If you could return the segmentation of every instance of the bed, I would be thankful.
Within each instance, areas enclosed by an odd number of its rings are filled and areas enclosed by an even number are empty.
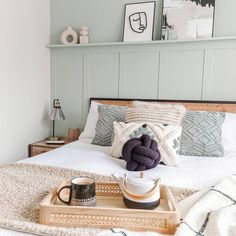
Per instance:
[[[147,171],[147,175],[160,177],[163,184],[171,186],[199,190],[203,190],[209,188],[228,176],[232,174],[236,174],[236,148],[235,151],[227,152],[223,158],[191,156],[180,156],[181,166],[179,167],[160,165],[153,169]],[[59,148],[32,158],[27,158],[19,162],[31,164],[53,166],[72,169],[110,176],[115,172],[118,173],[126,173],[125,161],[120,159],[115,159],[110,156],[110,147],[103,147],[82,142],[79,140]],[[174,101],[162,100],[163,103],[169,103],[184,104],[188,110],[194,110],[224,112],[236,113],[236,103],[232,102],[210,102],[188,101]],[[104,99],[94,98],[90,100],[103,104],[131,106],[132,100],[126,99]],[[8,231],[4,229],[0,229],[0,235],[29,235],[27,234],[12,231]],[[144,100],[150,102],[154,100]]]

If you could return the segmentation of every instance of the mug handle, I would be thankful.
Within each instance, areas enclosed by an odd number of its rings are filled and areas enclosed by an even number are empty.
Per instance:
[[[58,194],[57,194],[60,201],[64,203],[65,204],[69,205],[69,204],[71,200],[71,185],[69,185],[62,187],[58,192]],[[70,189],[70,192],[68,201],[63,200],[60,196],[61,191],[65,189]]]

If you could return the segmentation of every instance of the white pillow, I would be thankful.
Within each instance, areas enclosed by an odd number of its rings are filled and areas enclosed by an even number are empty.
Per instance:
[[[135,136],[136,137],[140,137],[143,133],[148,134],[156,140],[158,144],[158,148],[161,154],[161,161],[165,163],[166,165],[171,166],[179,166],[179,161],[178,157],[177,152],[179,148],[179,144],[182,128],[181,126],[172,126],[174,125],[165,126],[161,124],[156,125],[149,123],[145,123],[146,126],[144,133],[143,128],[144,123],[131,123],[117,122],[113,122],[114,130],[114,141],[111,150],[111,155],[116,158],[121,158],[123,145],[130,139]]]
[[[99,114],[98,113],[98,106],[102,104],[92,101],[91,104],[89,112],[84,130],[81,134],[79,138],[80,141],[87,143],[91,143],[95,135],[96,124],[97,124]]]
[[[236,153],[236,114],[230,113],[226,113],[225,120],[222,126],[222,141],[224,148],[224,152],[225,156],[233,152]]]

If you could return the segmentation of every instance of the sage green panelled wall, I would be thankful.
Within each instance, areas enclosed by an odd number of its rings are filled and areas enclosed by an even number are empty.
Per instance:
[[[60,98],[67,120],[56,122],[56,131],[58,135],[66,135],[68,127],[78,127],[83,128],[86,118],[88,109],[89,97],[139,98],[182,99],[227,100],[236,100],[236,94],[234,90],[236,86],[236,72],[234,64],[236,60],[236,40],[224,40],[211,42],[197,42],[162,44],[155,44],[100,46],[68,48],[51,48],[51,65],[52,77],[51,81],[52,99],[56,97]],[[117,42],[122,41],[124,9],[124,4],[128,2],[141,2],[145,0],[51,0],[51,44],[59,43],[59,35],[67,26],[71,26],[78,30],[80,26],[86,25],[90,28],[89,36],[90,42]],[[216,0],[214,36],[236,36],[236,0]],[[161,9],[161,1],[157,0],[154,38],[158,39],[160,35]]]
[[[101,46],[73,47],[67,48],[52,48],[52,98],[57,97],[61,99],[63,108],[67,117],[66,121],[61,121],[57,123],[57,135],[65,135],[68,127],[78,127],[83,128],[86,119],[90,97],[125,98],[175,99],[198,100],[236,100],[236,72],[235,68],[236,54],[236,39],[223,39],[225,40],[200,42],[143,44],[131,45]]]
[[[51,61],[52,71],[51,69],[52,77],[52,86],[51,84],[52,92],[52,99],[56,98],[60,98],[62,103],[62,107],[66,117],[66,121],[56,121],[56,133],[65,136],[67,131],[68,127],[81,127],[81,122],[83,119],[82,115],[83,93],[83,68],[84,58],[82,54],[74,52],[69,52],[61,51],[63,52],[51,53]]]

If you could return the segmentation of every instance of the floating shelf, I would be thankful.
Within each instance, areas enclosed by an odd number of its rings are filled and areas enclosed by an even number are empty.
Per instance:
[[[167,44],[172,44],[191,43],[200,42],[217,41],[232,40],[236,40],[236,36],[233,36],[229,37],[217,37],[201,39],[185,40],[168,40],[164,41],[160,40],[153,41],[137,42],[114,42],[100,43],[96,43],[80,44],[72,45],[54,44],[46,45],[47,48],[65,48],[84,47],[90,47],[109,46],[117,46],[136,45],[148,45]]]

